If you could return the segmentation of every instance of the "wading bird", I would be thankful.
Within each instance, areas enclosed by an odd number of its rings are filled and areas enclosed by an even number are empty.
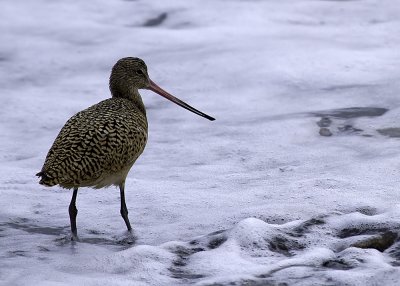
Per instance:
[[[142,153],[146,145],[148,133],[148,126],[145,107],[138,91],[140,89],[148,89],[162,96],[188,110],[209,120],[215,120],[214,118],[201,112],[163,90],[149,78],[146,64],[140,58],[127,57],[119,60],[112,69],[109,84],[112,97],[96,104],[78,113],[69,119],[61,130],[48,153],[44,164],[37,176],[41,177],[40,184],[50,187],[56,185],[69,189],[73,189],[73,193],[69,208],[70,223],[72,235],[72,239],[77,239],[76,217],[78,212],[76,205],[76,200],[78,188],[83,187],[101,188],[113,185],[118,186],[120,190],[121,205],[120,212],[128,230],[132,230],[128,217],[128,211],[125,201],[125,181],[131,167]]]

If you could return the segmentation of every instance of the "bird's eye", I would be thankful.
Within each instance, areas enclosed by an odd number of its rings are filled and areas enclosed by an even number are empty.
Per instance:
[[[141,70],[136,70],[136,74],[141,75],[143,75],[143,71]]]

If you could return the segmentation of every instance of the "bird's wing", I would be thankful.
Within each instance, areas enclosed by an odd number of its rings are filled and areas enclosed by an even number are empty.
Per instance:
[[[143,151],[147,140],[147,122],[145,116],[128,103],[110,99],[102,102],[78,113],[69,119],[61,130],[48,153],[45,163],[40,174],[44,185],[76,186],[84,184],[88,185],[106,174],[115,173],[127,166],[131,166]]]

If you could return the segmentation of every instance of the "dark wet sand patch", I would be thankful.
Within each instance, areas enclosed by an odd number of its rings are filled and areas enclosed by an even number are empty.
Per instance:
[[[317,123],[318,126],[322,128],[324,127],[328,127],[332,124],[332,120],[328,117],[322,117]]]
[[[376,215],[378,212],[376,208],[369,206],[362,206],[364,207],[359,207],[355,209],[355,211],[360,212],[362,214],[370,216]]]
[[[389,110],[385,108],[375,107],[352,107],[350,108],[334,109],[330,110],[315,112],[309,113],[312,115],[318,117],[325,117],[330,117],[342,119],[348,119],[362,117],[372,117],[381,116]]]
[[[209,247],[207,248],[214,249],[218,247],[224,243],[227,239],[227,237],[225,236],[217,236],[210,240],[207,246]]]
[[[323,263],[322,266],[327,268],[339,270],[348,270],[354,268],[354,267],[350,265],[343,259],[336,259],[334,260],[330,260]]]
[[[187,282],[205,277],[203,274],[194,273],[184,268],[187,264],[189,257],[193,254],[201,251],[205,251],[205,248],[199,247],[188,248],[180,246],[171,251],[178,257],[173,261],[172,266],[167,269],[171,272],[171,277],[182,280],[182,281]],[[197,242],[193,244],[194,246]]]
[[[338,85],[326,86],[328,87],[321,88],[321,90],[328,91],[337,91],[353,89],[358,89],[371,87],[374,85],[362,84],[345,84],[343,85]],[[333,1],[335,0],[331,0],[329,1]],[[344,0],[340,0],[342,1]]]
[[[335,134],[358,134],[367,137],[373,136],[369,134],[361,134],[365,131],[345,121],[361,117],[374,117],[381,116],[386,113],[389,109],[378,107],[352,107],[350,108],[334,109],[330,110],[314,112],[308,113],[312,116],[320,117],[320,120],[315,123],[320,127],[319,132],[320,136],[329,137]],[[400,137],[400,128],[397,130],[389,130],[385,133]],[[333,123],[339,120],[340,123],[339,127],[337,124],[332,127]]]
[[[25,231],[29,233],[35,234],[54,235],[59,235],[65,233],[65,230],[69,228],[67,227],[43,227],[32,224],[27,223],[27,220],[23,219],[22,220],[14,222],[10,222],[4,223],[0,225],[1,226],[17,229]]]
[[[337,2],[348,2],[361,1],[359,0],[319,0],[322,1]]]
[[[292,251],[297,250],[303,249],[306,247],[297,241],[293,239],[290,239],[282,235],[278,235],[270,239],[269,242],[268,248],[272,251],[289,257],[293,256]]]
[[[394,245],[387,250],[387,252],[390,256],[390,257],[394,259],[394,261],[392,261],[392,265],[395,266],[400,266],[400,241],[398,238]]]
[[[356,226],[349,228],[345,228],[339,231],[337,235],[340,238],[346,238],[354,236],[365,235],[372,235],[390,232],[394,231],[394,230],[384,226],[376,225],[370,224],[372,225],[363,224],[362,225]]]
[[[393,138],[400,138],[400,128],[394,127],[390,128],[376,129],[379,134]]]
[[[366,249],[370,248],[375,249],[382,252],[384,251],[394,244],[395,240],[398,238],[398,234],[391,231],[388,231],[381,234],[365,239],[364,239],[352,244],[351,246],[354,247]]]
[[[145,22],[144,22],[142,26],[147,27],[153,27],[161,25],[168,17],[168,13],[164,12],[153,18],[149,19]]]
[[[342,133],[359,133],[363,131],[364,130],[355,127],[349,124],[345,124],[347,125],[340,126],[338,127],[338,131]]]
[[[296,237],[299,237],[306,233],[310,232],[312,227],[316,226],[320,226],[324,224],[325,224],[324,216],[321,216],[313,218],[305,221],[294,229],[290,234]]]
[[[18,250],[14,250],[16,251],[8,251],[7,253],[9,258],[10,257],[15,257],[19,256],[22,257],[26,257],[28,256],[28,252],[26,251]]]
[[[271,279],[261,279],[261,278],[256,280],[246,279],[240,281],[220,284],[222,283],[203,284],[201,285],[208,286],[289,286],[289,284],[282,282],[277,283],[277,282]]]
[[[328,128],[324,127],[322,128],[320,128],[319,133],[321,136],[328,137],[332,136],[332,133]]]

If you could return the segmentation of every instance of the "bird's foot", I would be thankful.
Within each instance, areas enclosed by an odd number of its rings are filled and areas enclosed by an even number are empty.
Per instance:
[[[133,230],[129,230],[131,231],[126,231],[123,233],[119,235],[114,236],[117,241],[117,244],[128,246],[129,245],[133,245],[136,241],[137,237],[134,234]]]
[[[71,233],[71,235],[70,240],[75,242],[79,242],[79,238],[77,234],[78,233]]]

